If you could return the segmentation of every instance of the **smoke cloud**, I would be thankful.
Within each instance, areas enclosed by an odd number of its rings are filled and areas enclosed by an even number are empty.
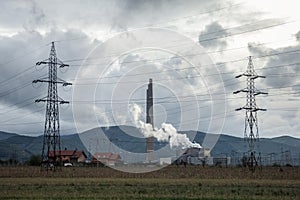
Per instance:
[[[200,144],[191,142],[187,136],[186,134],[182,134],[178,133],[176,129],[174,128],[172,124],[162,123],[161,127],[160,129],[156,128],[153,128],[151,124],[147,123],[144,122],[140,120],[140,116],[142,112],[142,110],[140,106],[136,104],[133,104],[129,106],[129,110],[131,114],[134,121],[135,126],[140,129],[140,130],[145,137],[154,137],[160,142],[169,142],[171,148],[176,147],[188,148],[191,147],[202,148]]]

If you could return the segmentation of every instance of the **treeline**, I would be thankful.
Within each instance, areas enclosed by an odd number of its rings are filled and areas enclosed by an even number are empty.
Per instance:
[[[35,166],[39,166],[41,162],[41,155],[32,155],[29,160],[28,160],[24,162],[22,162],[16,159],[11,158],[7,160],[1,160],[0,158],[0,166],[9,166],[24,165]]]

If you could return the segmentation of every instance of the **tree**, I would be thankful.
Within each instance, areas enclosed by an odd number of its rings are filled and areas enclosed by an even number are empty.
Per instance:
[[[41,155],[33,155],[30,157],[29,164],[29,165],[34,166],[39,166],[41,163]]]

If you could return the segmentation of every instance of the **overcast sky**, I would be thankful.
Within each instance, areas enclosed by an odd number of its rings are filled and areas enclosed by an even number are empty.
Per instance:
[[[300,16],[298,11],[299,5],[296,0],[276,1],[223,1],[219,0],[207,1],[192,0],[156,1],[121,0],[103,1],[8,1],[2,0],[0,4],[2,11],[0,15],[0,110],[1,131],[13,132],[26,135],[39,135],[43,133],[45,113],[44,103],[35,104],[33,100],[46,96],[47,84],[31,84],[32,80],[47,77],[47,66],[39,66],[35,67],[35,63],[48,58],[51,46],[51,41],[55,41],[56,52],[59,59],[70,65],[68,70],[58,70],[59,77],[74,84],[70,88],[59,86],[59,94],[62,98],[71,102],[69,106],[60,106],[61,134],[69,134],[93,128],[97,125],[108,126],[124,124],[132,125],[132,119],[128,110],[129,103],[138,103],[144,110],[146,86],[149,78],[154,78],[154,104],[155,124],[158,128],[162,122],[171,123],[180,130],[197,130],[214,133],[222,133],[243,137],[244,133],[244,111],[235,112],[234,109],[246,105],[245,94],[232,95],[232,91],[247,87],[245,78],[233,78],[247,70],[248,56],[253,56],[253,63],[257,73],[267,78],[255,80],[257,89],[270,94],[256,96],[258,107],[267,108],[268,112],[258,112],[259,133],[261,137],[274,137],[282,135],[288,135],[300,138],[299,126],[300,112],[299,106],[300,100]]]

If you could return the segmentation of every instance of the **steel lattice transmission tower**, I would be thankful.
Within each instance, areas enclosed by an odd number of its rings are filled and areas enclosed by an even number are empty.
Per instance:
[[[269,93],[259,91],[255,87],[255,79],[260,78],[265,78],[265,76],[257,75],[257,73],[255,72],[251,56],[249,56],[249,60],[247,70],[246,72],[235,77],[235,78],[239,78],[243,76],[247,77],[247,87],[241,90],[239,90],[232,93],[235,94],[242,92],[245,92],[247,101],[245,106],[237,109],[235,111],[246,110],[245,122],[244,137],[248,143],[249,145],[249,154],[246,159],[246,163],[251,171],[254,171],[256,166],[258,165],[258,159],[256,158],[255,151],[255,142],[259,140],[258,126],[257,111],[266,111],[266,109],[259,108],[256,103],[256,101],[255,97],[260,94],[267,94]]]
[[[61,84],[64,86],[73,85],[57,77],[57,71],[58,67],[60,68],[67,67],[70,65],[65,64],[57,58],[56,53],[54,42],[52,42],[50,54],[49,58],[43,61],[37,62],[36,65],[47,64],[48,66],[48,77],[43,79],[34,80],[33,83],[44,82],[48,83],[48,92],[47,96],[41,99],[34,100],[37,102],[46,102],[46,112],[45,119],[44,134],[42,154],[42,161],[41,165],[42,169],[50,169],[54,168],[54,171],[56,166],[60,166],[61,162],[61,154],[60,135],[59,112],[59,104],[67,104],[70,102],[62,100],[58,95],[57,84]]]

